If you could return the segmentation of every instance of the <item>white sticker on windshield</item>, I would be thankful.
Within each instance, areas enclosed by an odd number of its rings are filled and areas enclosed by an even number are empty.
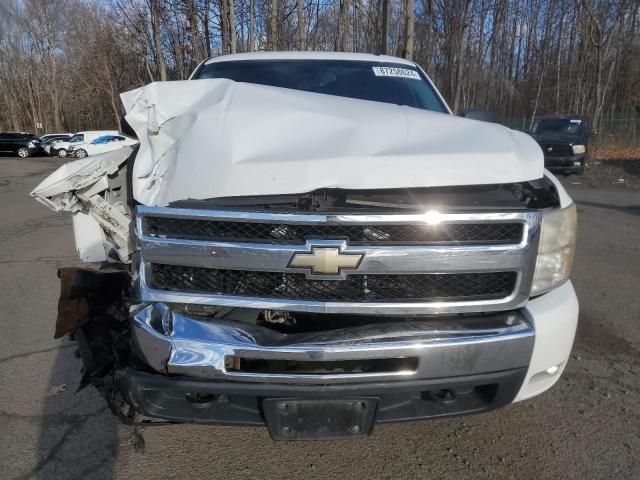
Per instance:
[[[406,68],[392,67],[371,67],[376,77],[377,76],[391,77],[408,78],[421,80],[421,78],[417,71],[410,69]]]
[[[582,122],[582,120],[578,119],[570,119],[570,123],[579,124],[583,123]]]

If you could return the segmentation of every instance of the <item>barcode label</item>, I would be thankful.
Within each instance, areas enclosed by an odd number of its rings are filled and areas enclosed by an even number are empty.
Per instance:
[[[406,68],[392,67],[372,67],[375,76],[388,77],[392,77],[407,78],[421,80],[421,78],[417,71],[410,69]]]

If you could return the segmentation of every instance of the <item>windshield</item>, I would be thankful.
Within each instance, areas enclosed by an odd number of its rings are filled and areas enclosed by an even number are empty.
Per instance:
[[[43,144],[49,144],[54,143],[60,141],[66,140],[70,138],[69,136],[51,136],[42,141]]]
[[[373,101],[402,105],[445,113],[449,113],[424,75],[417,69],[409,65],[377,62],[333,60],[248,60],[220,62],[203,65],[193,78],[200,79],[225,78],[240,82],[244,82]]]
[[[74,135],[69,141],[69,143],[76,143],[83,142],[84,140],[84,134],[76,134],[78,135]]]
[[[95,144],[105,144],[115,137],[111,136],[112,135],[105,135],[97,138],[90,143]]]
[[[582,133],[583,123],[581,119],[541,119],[534,124],[533,131],[534,134],[552,133],[567,134],[577,134]]]

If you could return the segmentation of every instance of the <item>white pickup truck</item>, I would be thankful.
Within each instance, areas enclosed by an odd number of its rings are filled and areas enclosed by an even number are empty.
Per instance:
[[[84,363],[83,383],[97,386],[115,414],[129,424],[186,422],[266,426],[274,439],[321,438],[368,435],[375,424],[479,413],[538,395],[556,383],[568,361],[577,325],[578,303],[569,278],[575,246],[576,208],[559,182],[543,168],[543,154],[533,138],[496,124],[455,117],[424,71],[417,64],[397,58],[360,54],[282,52],[222,56],[201,63],[188,81],[155,83],[122,95],[127,121],[141,145],[68,163],[37,187],[32,195],[53,209],[72,212],[78,254],[93,267],[60,269],[62,288],[55,336],[69,334],[77,341]]]

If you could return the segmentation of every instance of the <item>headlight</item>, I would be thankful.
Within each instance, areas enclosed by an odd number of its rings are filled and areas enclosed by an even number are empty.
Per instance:
[[[571,147],[574,155],[580,154],[584,154],[586,151],[586,149],[585,145],[575,145]]]
[[[31,148],[35,148],[37,147],[37,143],[33,141],[31,141],[28,143],[28,147]]]
[[[539,249],[532,287],[531,294],[533,296],[546,292],[565,282],[570,276],[574,255],[577,224],[576,204],[572,203],[569,207],[544,214],[542,219]]]

